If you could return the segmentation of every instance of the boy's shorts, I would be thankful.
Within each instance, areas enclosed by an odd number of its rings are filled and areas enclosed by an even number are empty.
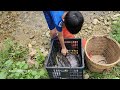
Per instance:
[[[50,13],[50,11],[43,11],[44,15],[48,25],[49,29],[51,30],[55,28],[54,22]]]
[[[43,11],[44,15],[48,25],[49,29],[51,30],[55,28],[60,32],[62,31],[62,27],[63,23],[62,16],[64,13],[64,11]]]

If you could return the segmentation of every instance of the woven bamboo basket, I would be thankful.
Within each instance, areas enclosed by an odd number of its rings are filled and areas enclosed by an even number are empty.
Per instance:
[[[111,68],[115,66],[119,61],[120,63],[120,47],[119,43],[115,40],[109,37],[105,36],[94,36],[90,38],[89,38],[86,43],[85,48],[85,53],[86,57],[85,55],[86,63],[87,65],[89,70],[93,72],[101,72],[111,70]]]

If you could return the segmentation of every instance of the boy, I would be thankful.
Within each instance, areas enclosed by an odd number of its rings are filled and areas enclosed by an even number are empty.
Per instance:
[[[67,12],[63,11],[43,11],[45,18],[47,22],[48,26],[50,30],[50,35],[53,40],[57,35],[60,42],[62,48],[61,52],[64,56],[65,55],[69,52],[68,51],[64,43],[64,39],[62,31],[62,28],[66,27],[68,31],[72,34],[76,34],[80,31],[84,21],[84,19],[82,15],[79,11],[65,11]]]

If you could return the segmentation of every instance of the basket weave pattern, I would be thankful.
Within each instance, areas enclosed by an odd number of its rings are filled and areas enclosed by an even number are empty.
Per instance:
[[[94,36],[87,40],[85,47],[85,51],[86,57],[85,56],[86,60],[86,63],[88,67],[90,70],[90,71],[97,72],[103,72],[105,70],[109,70],[114,66],[120,61],[120,45],[113,39],[109,37],[103,36]],[[94,62],[91,58],[91,56],[95,56],[93,55],[99,55],[104,56],[107,63],[103,64],[102,64],[95,62],[95,59]],[[96,62],[97,60],[98,59],[100,58],[96,58]]]

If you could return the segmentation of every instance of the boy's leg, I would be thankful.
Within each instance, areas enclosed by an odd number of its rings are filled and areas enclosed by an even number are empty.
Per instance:
[[[50,30],[50,34],[51,38],[52,39],[57,36],[57,31],[55,27],[54,29]]]
[[[57,31],[55,27],[54,22],[49,11],[43,11],[45,18],[47,22],[48,26],[50,30],[51,42],[52,40],[56,35]]]
[[[53,30],[50,30],[51,42],[55,39],[59,38],[57,36],[57,31],[55,27]]]

